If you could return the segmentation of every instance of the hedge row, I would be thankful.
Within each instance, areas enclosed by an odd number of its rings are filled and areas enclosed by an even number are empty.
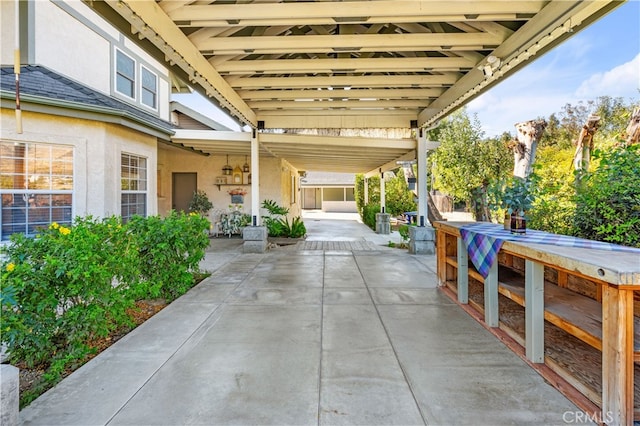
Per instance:
[[[185,293],[194,283],[193,273],[198,271],[198,265],[209,243],[206,232],[209,222],[198,215],[172,212],[168,217],[134,217],[124,225],[117,216],[101,220],[90,217],[76,218],[72,227],[61,226],[55,223],[38,233],[34,239],[15,233],[10,243],[2,248],[0,295],[2,314],[0,320],[1,342],[7,346],[10,362],[30,368],[37,367],[45,370],[41,387],[49,387],[59,381],[66,369],[82,362],[94,350],[89,343],[107,335],[112,331],[133,325],[128,311],[137,300],[162,297],[170,301]]]

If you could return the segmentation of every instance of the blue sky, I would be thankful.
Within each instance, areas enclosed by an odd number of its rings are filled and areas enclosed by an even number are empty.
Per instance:
[[[500,135],[504,131],[515,133],[515,123],[548,116],[552,113],[561,111],[563,106],[568,103],[573,104],[606,95],[640,101],[640,0],[633,0],[624,4],[570,38],[566,41],[468,104],[468,113],[477,114],[486,136]]]
[[[478,116],[486,136],[497,136],[506,131],[515,133],[515,123],[548,116],[552,113],[560,111],[566,103],[576,104],[581,100],[593,99],[605,95],[640,101],[640,0],[630,0],[541,57],[468,104],[468,112]],[[191,95],[173,95],[174,99],[203,113],[235,130],[239,129],[232,120],[226,117],[207,101],[197,100]]]

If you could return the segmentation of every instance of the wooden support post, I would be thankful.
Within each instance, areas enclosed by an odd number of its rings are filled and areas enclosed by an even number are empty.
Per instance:
[[[484,282],[484,307],[485,323],[490,327],[499,327],[498,297],[498,262],[496,261],[491,267],[489,273]]]
[[[447,269],[446,258],[447,254],[446,249],[446,244],[447,234],[443,230],[439,229],[436,232],[437,273],[439,280],[439,284],[442,286],[446,285],[447,277]]]
[[[457,261],[458,267],[457,272],[457,294],[458,302],[464,304],[468,304],[468,254],[462,238],[458,236],[457,241]]]
[[[525,260],[525,342],[526,356],[531,362],[538,363],[544,363],[544,265],[529,260]]]
[[[558,271],[557,274],[557,283],[558,287],[565,288],[567,287],[568,283],[568,276],[567,272],[563,271]]]
[[[602,399],[602,417],[604,422],[609,425],[630,425],[634,423],[633,410],[634,375],[633,354],[633,291],[609,285],[603,285],[602,318],[603,322],[602,367],[603,386]]]

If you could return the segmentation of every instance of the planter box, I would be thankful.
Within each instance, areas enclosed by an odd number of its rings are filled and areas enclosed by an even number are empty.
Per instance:
[[[268,237],[268,241],[271,243],[276,244],[280,246],[285,245],[292,245],[305,240],[305,238],[304,237],[300,238],[296,238],[276,237]]]
[[[242,195],[231,195],[231,203],[234,204],[240,204],[244,203],[244,196]]]

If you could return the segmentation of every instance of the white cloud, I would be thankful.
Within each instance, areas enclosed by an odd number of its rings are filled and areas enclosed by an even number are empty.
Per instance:
[[[589,99],[607,95],[614,97],[637,97],[640,86],[640,53],[635,58],[628,62],[604,72],[595,73],[581,83],[575,92],[575,96]]]

